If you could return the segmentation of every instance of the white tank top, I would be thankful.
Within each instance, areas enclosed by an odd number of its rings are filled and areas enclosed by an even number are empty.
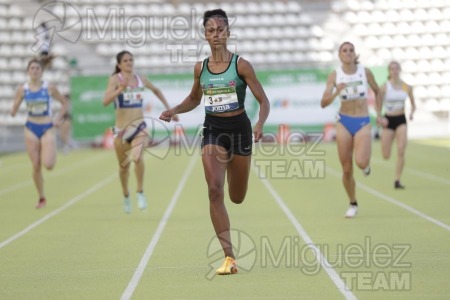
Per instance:
[[[357,64],[357,71],[353,74],[345,74],[341,67],[336,68],[336,80],[335,84],[336,86],[341,83],[345,83],[346,87],[340,92],[340,98],[342,102],[347,101],[358,100],[363,100],[367,98],[368,90],[368,85],[364,66]]]
[[[386,82],[386,90],[384,100],[384,105],[386,112],[391,112],[400,110],[404,110],[405,106],[405,102],[408,97],[408,95],[407,91],[405,91],[406,86],[407,85],[403,84],[401,89],[397,89],[393,87],[390,81]]]

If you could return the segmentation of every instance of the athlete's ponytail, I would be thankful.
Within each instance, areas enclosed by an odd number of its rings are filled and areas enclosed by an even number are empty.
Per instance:
[[[30,67],[33,63],[36,63],[40,65],[43,70],[48,69],[51,65],[52,62],[55,57],[55,55],[54,54],[51,54],[47,55],[43,55],[38,57],[34,57],[30,59],[27,65],[27,69],[26,70],[28,71]]]

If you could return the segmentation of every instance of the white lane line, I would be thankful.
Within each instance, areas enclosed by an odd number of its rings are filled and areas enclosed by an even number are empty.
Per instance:
[[[190,161],[190,163],[185,171],[169,204],[146,250],[128,285],[122,295],[120,300],[127,300],[131,298],[140,280],[151,257],[160,238],[164,229],[173,210],[177,202],[187,180],[194,167],[197,160],[199,156],[194,154],[194,157]]]
[[[90,163],[94,161],[98,161],[100,156],[101,157],[106,157],[108,156],[98,154],[98,155],[93,156],[85,159],[84,160],[75,162],[69,166],[65,168],[56,170],[48,174],[47,178],[50,178],[64,174],[80,167],[86,164]],[[20,182],[7,188],[0,190],[0,195],[2,195],[8,193],[26,186],[31,184],[34,182],[30,179],[28,179],[28,180]],[[31,171],[29,175],[31,178]]]
[[[373,195],[387,201],[404,209],[426,220],[447,230],[450,231],[450,226],[427,215],[405,204],[400,201],[386,195],[375,190],[360,182],[355,180],[358,188],[360,188]],[[333,175],[340,178],[341,177],[341,173],[337,171],[332,168],[327,166],[327,171]]]
[[[415,175],[429,180],[434,181],[445,184],[446,185],[450,185],[450,179],[445,178],[432,174],[431,174],[408,167],[405,167],[404,170],[405,172],[409,172]],[[390,165],[385,161],[383,161],[379,159],[371,159],[374,161],[378,164],[384,165],[385,166]]]
[[[117,177],[117,174],[110,176],[102,181],[93,186],[87,190],[71,199],[66,203],[62,206],[48,214],[43,217],[37,221],[33,223],[18,233],[14,235],[6,240],[0,243],[0,249],[14,241],[29,232],[49,219],[57,215],[63,211],[76,203],[87,196],[98,190],[110,182]]]
[[[436,182],[442,183],[446,185],[450,185],[450,180],[444,178],[431,174],[409,168],[405,168],[405,171],[410,172],[417,176],[433,181],[438,181]]]
[[[347,288],[344,282],[335,270],[331,266],[326,257],[322,254],[320,250],[315,244],[291,211],[269,182],[265,177],[260,179],[261,181],[269,191],[273,197],[276,202],[280,207],[294,226],[298,233],[308,246],[308,247],[312,249],[315,254],[317,260],[321,265],[335,285],[342,294],[346,299],[357,299],[355,295]],[[254,167],[255,172],[259,175],[258,170]]]

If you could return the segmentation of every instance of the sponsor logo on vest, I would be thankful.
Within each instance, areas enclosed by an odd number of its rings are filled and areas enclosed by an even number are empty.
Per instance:
[[[213,106],[212,108],[212,112],[217,112],[224,111],[230,109],[230,105],[220,105],[216,106]]]

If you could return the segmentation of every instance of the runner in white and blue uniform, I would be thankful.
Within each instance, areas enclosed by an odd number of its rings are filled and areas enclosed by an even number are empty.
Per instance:
[[[62,121],[62,117],[67,110],[67,102],[54,85],[42,80],[44,68],[44,63],[38,59],[32,59],[28,64],[27,71],[29,80],[17,89],[16,95],[10,115],[15,116],[22,102],[25,101],[27,112],[27,118],[25,126],[25,139],[27,151],[31,160],[33,168],[33,179],[39,195],[39,201],[35,208],[43,208],[46,204],[46,200],[44,190],[42,170],[42,166],[49,170],[53,169],[56,162],[56,140],[53,125],[59,125]],[[55,119],[52,115],[52,101],[55,100],[61,103],[61,107],[59,115]]]
[[[131,213],[131,203],[128,185],[130,162],[134,162],[137,182],[137,201],[138,207],[142,210],[147,209],[147,201],[143,191],[145,165],[142,156],[144,149],[148,146],[150,139],[145,129],[146,125],[142,107],[145,88],[150,89],[168,110],[170,108],[167,101],[161,91],[157,88],[146,78],[140,76],[134,72],[134,59],[132,54],[128,51],[122,51],[116,55],[117,63],[113,75],[110,77],[103,101],[104,106],[114,103],[116,119],[114,129],[114,145],[119,165],[119,175],[123,193],[123,208],[125,213]]]
[[[252,138],[252,129],[248,118],[245,112],[245,90],[248,86],[260,105],[259,118],[253,129],[253,142],[258,142],[263,137],[263,126],[268,116],[270,108],[268,99],[250,63],[227,49],[227,40],[230,34],[228,19],[226,14],[221,8],[205,12],[203,22],[205,37],[211,47],[211,55],[203,61],[197,62],[194,68],[194,83],[190,93],[183,102],[172,109],[162,113],[160,119],[170,121],[174,115],[191,111],[203,101],[206,115],[203,125],[202,154],[202,160],[207,184],[211,218],[214,229],[223,249],[225,258],[223,265],[215,272],[220,275],[237,273],[237,267],[232,247],[232,243],[230,235],[230,222],[224,202],[224,183],[226,177],[228,184],[228,190],[231,201],[235,203],[242,203],[246,196],[251,160]]]
[[[355,182],[353,174],[353,152],[355,155],[355,161],[357,166],[363,171],[366,176],[370,174],[371,140],[372,139],[367,100],[368,96],[368,85],[374,91],[376,99],[377,123],[381,118],[381,107],[379,95],[379,88],[371,71],[359,64],[357,55],[355,54],[354,45],[348,42],[344,42],[339,49],[339,57],[342,64],[328,76],[326,87],[321,102],[322,108],[326,107],[332,103],[337,96],[341,101],[336,128],[336,137],[339,157],[343,171],[343,184],[349,199],[350,205],[344,217],[353,218],[357,213],[357,201],[355,193]]]

